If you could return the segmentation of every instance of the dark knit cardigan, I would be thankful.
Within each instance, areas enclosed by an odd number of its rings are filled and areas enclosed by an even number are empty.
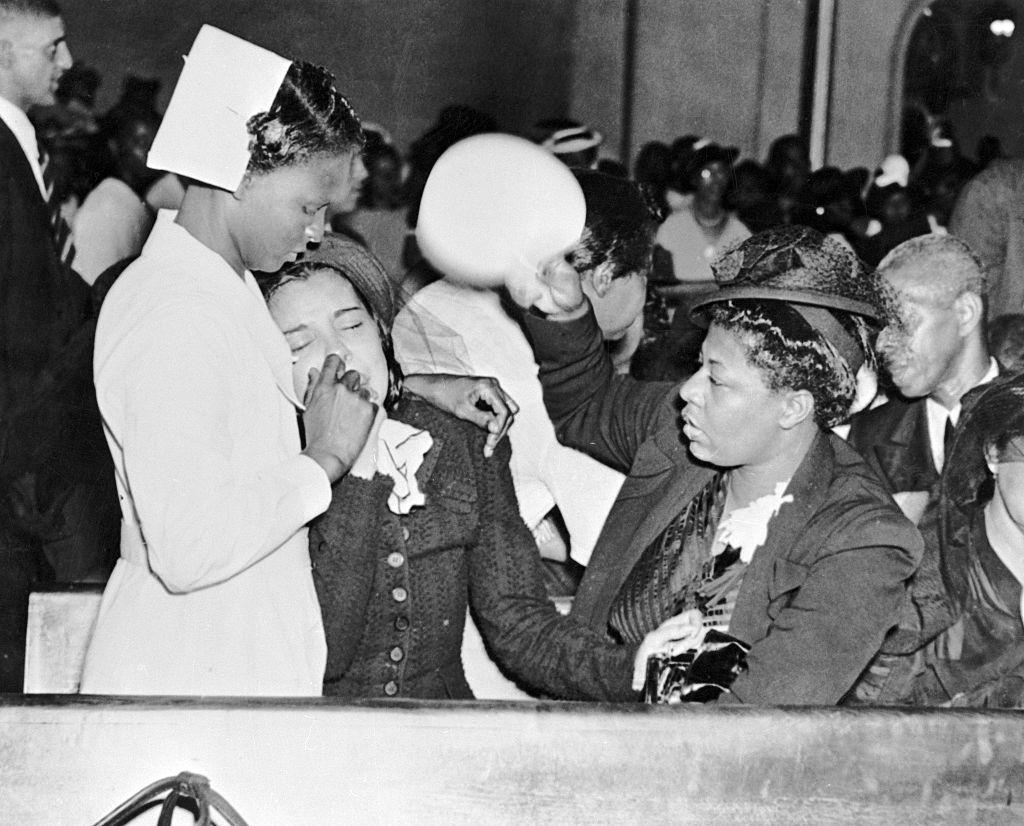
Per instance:
[[[535,542],[520,517],[508,465],[511,450],[505,440],[490,460],[483,457],[484,432],[408,395],[402,399],[391,417],[430,432],[434,442],[416,476],[427,503],[400,517],[386,506],[393,482],[379,473],[371,481],[347,476],[335,483],[331,508],[311,525],[310,544],[314,580],[321,605],[328,649],[324,694],[354,697],[472,698],[460,660],[467,602],[492,655],[503,669],[529,690],[562,698],[618,700],[634,699],[630,684],[634,647],[609,644],[603,635],[557,613],[545,592]]]

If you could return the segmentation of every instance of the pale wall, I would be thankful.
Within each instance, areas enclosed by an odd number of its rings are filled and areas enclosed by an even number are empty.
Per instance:
[[[796,130],[799,112],[800,71],[806,10],[804,0],[637,0],[637,39],[632,144],[632,155],[648,140],[669,141],[686,133],[703,134],[762,158],[773,138]],[[626,0],[580,0],[577,7],[571,111],[578,117],[601,128],[607,135],[606,149],[615,154],[621,147]]]
[[[291,57],[300,57],[326,65],[339,77],[339,86],[364,118],[384,124],[404,146],[433,123],[443,105],[467,103],[490,111],[508,128],[518,129],[538,119],[563,113],[570,98],[571,33],[576,0],[280,0],[274,4],[241,0],[63,0],[71,49],[78,60],[97,67],[104,76],[101,105],[108,106],[118,94],[125,71],[163,78],[165,102],[180,70],[180,60],[203,22],[211,23]]]
[[[340,83],[364,117],[386,124],[404,146],[431,124],[442,106],[459,101],[491,110],[508,128],[519,129],[542,117],[568,114],[592,124],[605,133],[607,154],[618,154],[622,129],[626,0],[281,0],[273,6],[241,0],[132,0],[65,0],[71,46],[79,59],[96,66],[105,74],[102,102],[109,105],[119,89],[124,70],[165,79],[165,99],[179,70],[180,60],[201,22],[212,22],[284,53],[323,62],[339,75]],[[797,128],[806,0],[636,0],[638,39],[632,149],[651,139],[670,140],[686,132],[702,133],[763,159],[771,139]],[[876,164],[891,146],[892,72],[901,25],[914,0],[838,0],[833,89],[827,160],[841,165]],[[1007,111],[1024,103],[1024,84],[1016,84]]]
[[[826,162],[843,167],[862,165],[871,168],[878,164],[893,145],[891,110],[894,54],[904,16],[911,5],[921,5],[913,0],[871,0],[867,2],[844,2],[840,0],[837,4],[833,89]]]

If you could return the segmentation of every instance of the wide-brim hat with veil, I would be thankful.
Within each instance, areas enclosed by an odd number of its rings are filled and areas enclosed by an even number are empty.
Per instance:
[[[862,262],[847,246],[808,227],[791,226],[768,230],[750,237],[720,255],[711,265],[719,289],[700,298],[691,308],[691,315],[696,322],[706,326],[708,311],[712,305],[738,300],[774,301],[786,303],[845,360],[855,375],[866,359],[864,347],[838,320],[836,312],[854,314],[881,326],[892,316],[893,300],[891,292],[871,268]]]

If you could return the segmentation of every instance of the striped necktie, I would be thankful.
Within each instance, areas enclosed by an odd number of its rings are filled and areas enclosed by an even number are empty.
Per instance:
[[[75,249],[70,227],[62,215],[60,199],[55,195],[55,172],[51,163],[49,155],[45,150],[41,150],[39,160],[46,193],[46,199],[51,233],[61,260],[64,265],[71,268],[75,254]]]
[[[944,455],[943,462],[943,467],[948,463],[954,442],[955,428],[950,417],[947,416],[944,427],[943,442],[943,451]]]

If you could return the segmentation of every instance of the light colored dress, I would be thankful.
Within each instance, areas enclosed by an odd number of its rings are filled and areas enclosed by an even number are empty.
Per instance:
[[[139,254],[153,224],[153,215],[145,204],[126,183],[116,178],[106,178],[88,195],[75,214],[73,224],[73,234],[76,250],[73,267],[90,286],[104,270],[125,258]]]
[[[656,238],[657,244],[671,253],[675,278],[679,281],[713,281],[713,274],[710,265],[721,253],[750,236],[750,232],[743,223],[732,214],[728,214],[720,232],[711,236],[696,222],[691,208],[685,207],[671,213],[660,226]]]
[[[328,507],[331,491],[327,476],[317,464],[301,454],[288,346],[271,318],[250,273],[242,279],[222,259],[174,222],[171,213],[161,213],[140,258],[126,270],[106,299],[97,328],[94,367],[97,397],[114,463],[123,516],[121,557],[108,583],[87,655],[81,689],[86,694],[320,695],[326,652],[322,624],[311,575],[305,524]]]

